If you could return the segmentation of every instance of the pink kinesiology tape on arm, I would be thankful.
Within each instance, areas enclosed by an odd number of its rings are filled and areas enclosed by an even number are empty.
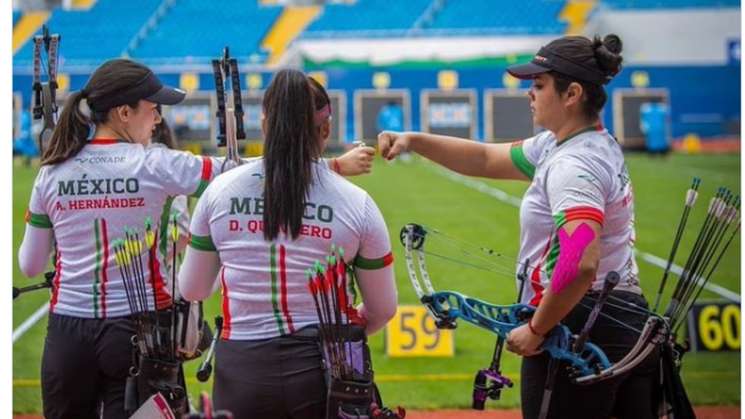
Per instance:
[[[591,227],[584,223],[581,223],[570,236],[563,227],[558,232],[559,245],[560,251],[556,267],[554,270],[551,281],[551,289],[553,293],[558,294],[572,282],[574,281],[577,276],[579,264],[586,248],[595,239],[595,234]]]

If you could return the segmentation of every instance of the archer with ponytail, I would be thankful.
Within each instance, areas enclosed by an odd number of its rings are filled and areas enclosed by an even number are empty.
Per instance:
[[[611,293],[612,297],[646,308],[633,249],[635,237],[632,187],[620,145],[601,123],[600,114],[607,100],[604,87],[621,69],[622,41],[614,34],[602,39],[598,37],[568,36],[554,40],[540,49],[529,63],[511,66],[507,70],[512,76],[533,81],[528,93],[534,125],[546,129],[533,137],[508,143],[492,144],[422,133],[380,133],[378,139],[381,155],[391,160],[403,151],[412,151],[465,175],[530,182],[520,204],[520,248],[516,273],[527,269],[529,277],[522,290],[522,302],[538,307],[529,322],[512,330],[507,340],[507,349],[523,356],[521,374],[521,399],[524,418],[607,418],[612,416],[637,419],[657,417],[654,397],[657,356],[652,356],[625,375],[588,386],[573,385],[564,366],[551,367],[549,355],[538,350],[547,334],[560,322],[579,334],[608,272],[616,271],[622,278]],[[615,327],[614,318],[641,331],[647,315],[604,305],[589,338],[608,355],[612,363],[618,361],[631,350],[638,337],[632,330]]]
[[[147,66],[125,59],[115,59],[102,64],[91,76],[83,89],[70,95],[42,158],[42,164],[34,184],[26,217],[26,231],[18,254],[20,270],[30,278],[45,271],[54,249],[54,285],[49,305],[49,318],[41,369],[41,383],[44,414],[46,418],[109,418],[126,418],[124,403],[125,384],[132,362],[132,338],[135,328],[121,275],[115,260],[112,241],[124,237],[126,228],[135,229],[144,240],[145,219],[153,220],[155,229],[161,219],[169,219],[172,195],[199,195],[222,167],[219,160],[161,147],[147,147],[155,128],[161,121],[159,106],[176,104],[184,98],[185,92],[163,85]],[[144,274],[147,284],[147,311],[168,310],[172,305],[164,252],[155,251],[153,260]],[[153,247],[158,250],[166,237],[156,237]],[[143,259],[148,260],[149,249],[143,245]]]
[[[382,328],[396,311],[397,299],[388,231],[380,211],[369,195],[337,174],[320,157],[330,130],[331,109],[328,96],[320,84],[296,70],[281,70],[274,77],[263,97],[264,158],[239,167],[220,177],[207,188],[195,209],[190,229],[192,238],[179,277],[180,290],[188,300],[200,300],[209,295],[216,280],[221,283],[224,329],[217,345],[213,399],[215,408],[231,411],[237,417],[272,418],[325,418],[326,389],[318,340],[318,319],[312,296],[308,293],[306,271],[316,261],[324,261],[333,245],[343,247],[345,261],[355,268],[363,302],[359,310],[366,323],[365,331],[370,334]]]

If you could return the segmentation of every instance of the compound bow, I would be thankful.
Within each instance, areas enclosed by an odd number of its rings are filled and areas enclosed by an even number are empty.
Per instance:
[[[56,102],[56,91],[58,87],[57,76],[59,43],[62,37],[58,34],[50,35],[48,27],[44,24],[42,34],[34,36],[33,65],[33,82],[32,87],[34,94],[33,120],[43,120],[43,127],[38,137],[39,153],[43,154],[44,145],[50,138],[56,124],[58,108]],[[42,49],[47,57],[45,71],[49,79],[45,82],[41,82],[42,56]]]
[[[244,113],[242,105],[242,96],[240,84],[240,75],[236,59],[230,57],[228,46],[223,49],[223,57],[219,59],[213,59],[212,62],[217,101],[217,108],[216,115],[218,122],[217,147],[226,147],[226,158],[223,165],[229,160],[238,165],[242,164],[238,150],[238,140],[246,139],[243,120]],[[232,95],[226,94],[226,88],[229,83]]]
[[[528,304],[495,305],[454,291],[435,291],[426,267],[424,245],[426,236],[430,231],[417,224],[408,224],[401,231],[401,240],[404,247],[407,272],[418,297],[435,319],[438,328],[456,328],[458,318],[493,332],[502,340],[506,338],[510,331],[526,323],[535,312],[535,307]],[[578,384],[591,384],[626,372],[638,365],[665,337],[668,330],[666,322],[659,316],[650,316],[637,343],[623,359],[615,363],[611,363],[603,351],[593,343],[587,341],[588,334],[606,300],[615,298],[609,295],[613,286],[608,286],[602,291],[590,317],[579,335],[574,335],[567,326],[559,324],[549,332],[541,348],[553,358],[567,362],[572,370],[573,381]],[[493,376],[491,388],[492,393],[498,390],[505,384],[500,385],[505,379],[497,370],[489,367],[487,376]],[[618,274],[612,271],[606,279],[607,284],[614,285],[618,282]]]

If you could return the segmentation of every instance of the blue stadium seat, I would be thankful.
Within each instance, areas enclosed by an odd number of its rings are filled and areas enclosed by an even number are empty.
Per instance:
[[[446,1],[444,7],[434,15],[434,20],[428,27],[429,29],[440,30],[470,31],[476,33],[504,35],[518,34],[525,35],[560,34],[564,32],[566,24],[559,21],[558,17],[566,2],[562,0],[547,0],[527,1],[516,4],[511,3],[502,5],[498,2],[491,2],[479,0],[459,0],[455,1]]]
[[[411,28],[418,17],[420,17],[432,0],[386,1],[371,0],[359,0],[352,5],[332,4],[324,6],[323,14],[307,28],[303,36],[308,38],[345,36],[354,33],[364,33],[368,35],[397,35],[403,33]]]
[[[150,58],[176,57],[192,62],[205,62],[220,55],[226,45],[230,46],[231,56],[238,57],[261,56],[260,43],[283,9],[275,6],[259,6],[255,0],[223,0],[219,2],[209,2],[201,0],[179,0],[131,54],[132,57],[146,61]]]
[[[13,10],[12,20],[12,24],[14,28],[16,24],[20,19],[22,15],[21,11]]]
[[[111,58],[120,56],[125,50],[130,40],[144,24],[160,4],[160,0],[139,0],[135,2],[131,1],[111,0],[98,0],[90,10],[78,11],[66,11],[58,8],[54,10],[47,24],[52,33],[59,33],[62,37],[60,52],[61,59],[69,63],[81,62],[96,63]],[[31,63],[33,56],[33,42],[28,42],[13,56],[16,64]]]

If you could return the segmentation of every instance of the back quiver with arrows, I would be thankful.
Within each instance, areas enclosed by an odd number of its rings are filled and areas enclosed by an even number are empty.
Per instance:
[[[327,386],[326,419],[381,419],[385,418],[400,419],[405,418],[405,410],[399,406],[395,412],[383,407],[380,394],[375,384],[370,352],[366,337],[364,321],[354,307],[354,273],[344,262],[343,249],[334,247],[324,266],[318,262],[307,272],[308,286],[314,302],[319,322],[318,334],[323,358],[324,373]]]

